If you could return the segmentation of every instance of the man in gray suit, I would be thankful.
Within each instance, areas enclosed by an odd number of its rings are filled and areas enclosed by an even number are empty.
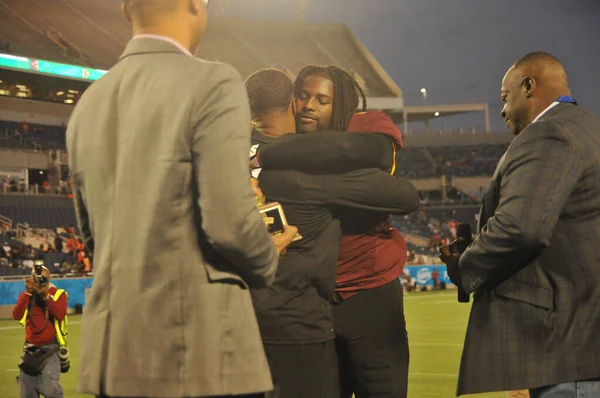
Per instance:
[[[136,35],[111,71],[86,91],[72,115],[66,136],[79,226],[95,259],[95,281],[88,297],[81,333],[79,391],[111,397],[190,397],[248,395],[273,389],[248,287],[267,287],[274,279],[278,263],[278,254],[298,232],[292,226],[273,243],[257,210],[248,175],[247,155],[250,144],[250,117],[248,101],[241,77],[231,66],[192,58],[206,23],[206,3],[201,0],[126,0],[123,7]]]
[[[515,138],[501,160],[489,185],[480,216],[479,234],[463,254],[451,254],[447,247],[442,250],[442,257],[448,265],[450,278],[474,297],[460,369],[458,394],[505,390],[530,389],[531,398],[578,397],[600,397],[600,286],[598,280],[600,262],[600,120],[572,100],[564,68],[557,59],[547,53],[535,52],[518,59],[503,79],[501,97],[505,103],[502,114]]]

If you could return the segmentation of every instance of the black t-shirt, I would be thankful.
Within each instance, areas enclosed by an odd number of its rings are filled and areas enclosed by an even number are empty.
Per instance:
[[[265,343],[280,344],[299,344],[316,343],[333,340],[334,336],[330,302],[334,292],[340,236],[340,223],[326,206],[287,202],[284,197],[300,195],[302,187],[298,186],[298,192],[291,192],[286,186],[285,193],[276,182],[278,178],[272,179],[270,174],[281,173],[262,170],[258,176],[261,188],[268,201],[275,199],[282,204],[288,223],[297,227],[303,239],[293,243],[288,247],[286,255],[281,259],[274,283],[267,289],[253,289],[251,293],[262,337]],[[254,130],[252,137],[252,147],[267,145],[273,140],[286,139],[282,137],[272,139]],[[296,181],[298,173],[288,169],[283,176]]]

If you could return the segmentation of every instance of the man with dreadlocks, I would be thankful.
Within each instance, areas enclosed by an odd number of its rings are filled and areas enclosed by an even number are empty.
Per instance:
[[[300,397],[339,398],[339,388],[331,306],[331,298],[334,294],[340,235],[340,224],[334,213],[341,208],[377,210],[403,214],[414,210],[418,205],[418,195],[411,183],[374,168],[366,169],[354,166],[354,170],[343,173],[325,174],[310,174],[291,169],[265,170],[258,174],[262,191],[269,200],[282,203],[288,221],[297,226],[303,239],[289,246],[286,256],[281,261],[273,285],[268,288],[251,290],[255,309],[274,383],[276,397],[291,398]],[[254,128],[253,135],[253,147],[259,145],[275,152],[280,145],[285,149],[288,143],[297,148],[318,144],[319,133],[308,135],[295,135],[295,122],[293,108],[294,89],[292,81],[284,72],[274,69],[265,69],[252,74],[246,82]],[[389,142],[385,136],[328,132],[321,138],[333,145],[332,138],[343,143],[338,154],[353,156],[358,152],[349,149],[362,146],[376,148],[383,141],[385,147]],[[370,161],[376,167],[380,166],[377,161],[355,157],[356,164],[365,164]],[[320,153],[308,162],[318,164],[327,154]]]
[[[359,103],[357,92],[362,96],[362,112],[366,111],[367,107],[366,98],[363,90],[349,74],[343,70],[334,66],[323,67],[319,66],[308,66],[301,70],[296,79],[295,86],[298,133],[309,133],[328,130],[341,131],[347,131],[351,119],[358,107]]]
[[[406,260],[406,243],[401,234],[390,226],[387,213],[350,209],[340,209],[336,215],[340,217],[343,234],[340,247],[334,302],[332,309],[340,374],[341,398],[350,398],[353,392],[357,398],[376,397],[406,397],[409,355],[403,307],[403,292],[399,278]],[[389,117],[381,112],[366,112],[366,99],[363,91],[352,77],[342,69],[335,67],[309,66],[300,71],[295,83],[295,100],[297,127],[299,133],[323,134],[324,130],[376,132],[389,136],[393,141],[390,145],[393,156],[381,152],[379,156],[389,156],[390,172],[395,173],[395,153],[402,145],[401,133]],[[307,158],[305,149],[287,145],[278,146],[277,160],[269,147],[260,154],[263,169],[299,167],[313,162],[313,157]],[[337,169],[347,167],[351,160],[346,158],[336,164]],[[359,103],[359,94],[362,99],[362,113],[356,113]],[[338,157],[334,150],[329,152],[331,158]],[[331,172],[329,168],[321,168],[320,172]],[[312,150],[321,152],[316,144]]]

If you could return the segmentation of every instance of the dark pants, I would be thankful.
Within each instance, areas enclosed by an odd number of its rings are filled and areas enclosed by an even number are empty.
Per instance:
[[[331,341],[323,343],[299,345],[287,344],[268,344],[264,345],[274,384],[274,391],[267,394],[267,398],[339,398],[339,384],[335,343]]]
[[[354,392],[356,398],[407,398],[409,351],[403,305],[403,292],[400,280],[396,280],[383,286],[362,292],[332,307],[336,337],[340,377],[341,398],[350,398]]]

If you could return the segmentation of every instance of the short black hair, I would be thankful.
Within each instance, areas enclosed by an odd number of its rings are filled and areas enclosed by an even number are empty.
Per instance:
[[[310,65],[302,69],[299,73],[294,84],[296,96],[299,96],[303,85],[308,78],[312,76],[319,75],[329,78],[333,83],[334,89],[333,106],[331,120],[331,128],[336,131],[347,131],[351,118],[357,111],[359,103],[359,94],[362,100],[362,111],[365,112],[367,108],[367,102],[365,94],[363,90],[358,83],[349,73],[342,69],[335,66],[322,66]]]
[[[294,91],[294,86],[290,77],[282,70],[271,68],[266,68],[258,71],[249,76],[245,82],[250,104],[251,113],[253,118],[262,116],[270,112],[288,110],[293,99]]]
[[[554,56],[546,52],[540,51],[534,51],[536,52],[531,52],[523,56],[516,61],[514,65],[515,67],[519,67],[523,65],[527,64],[531,62],[543,62],[556,63],[562,66],[562,62]]]

